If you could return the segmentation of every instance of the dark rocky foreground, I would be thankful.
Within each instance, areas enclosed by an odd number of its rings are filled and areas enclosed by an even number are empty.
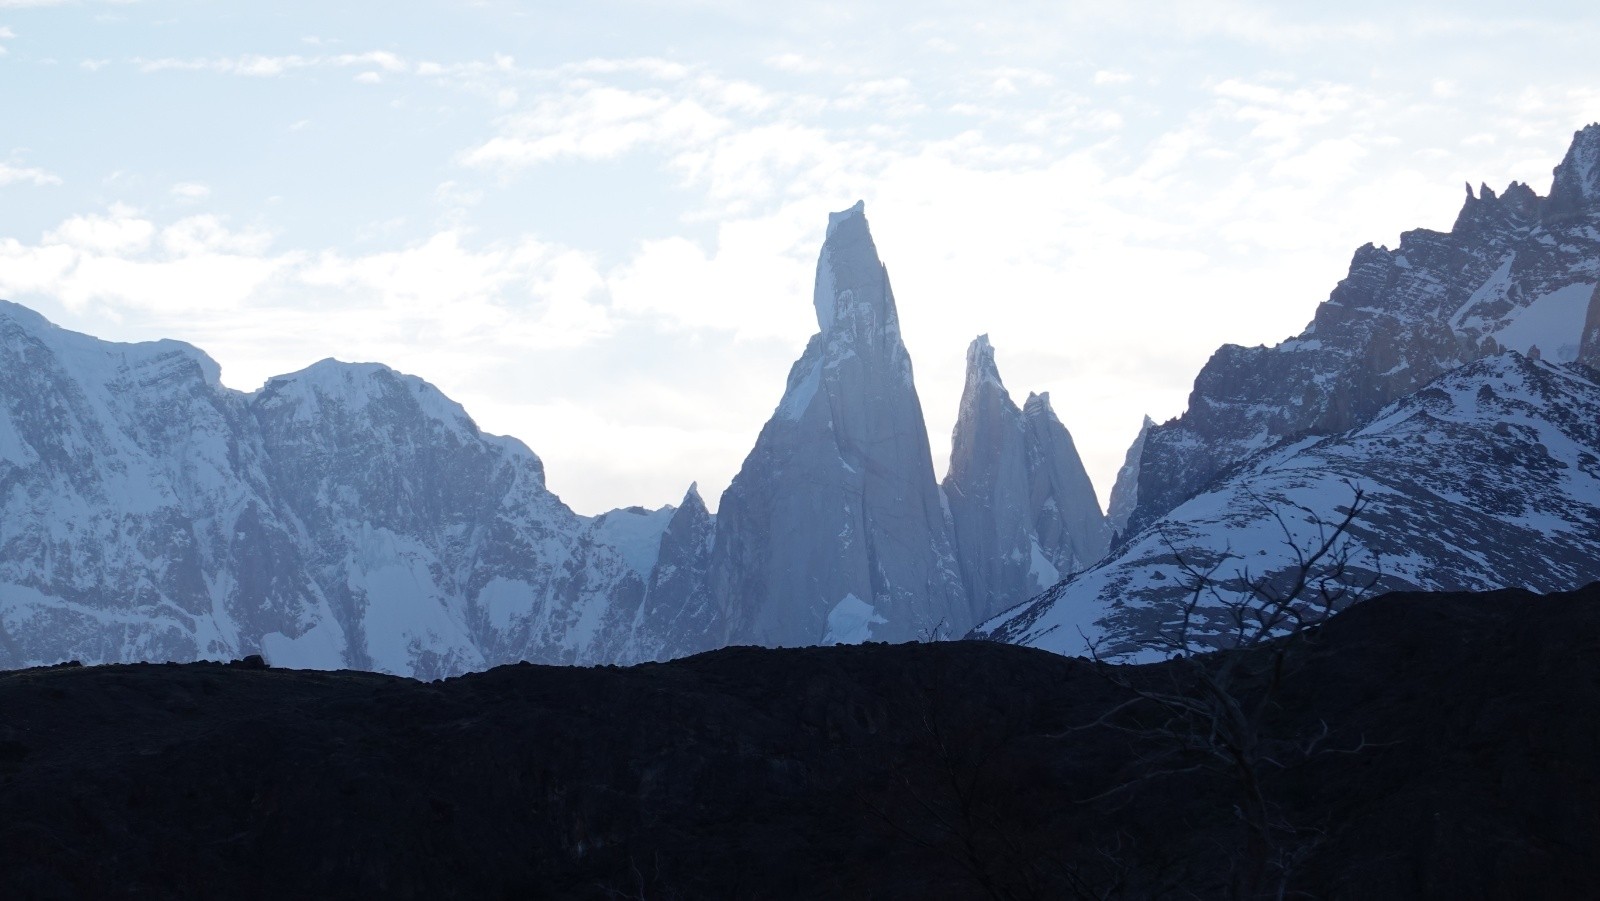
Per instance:
[[[1128,695],[1088,663],[1012,646],[965,642],[788,650],[727,649],[664,665],[589,669],[513,666],[433,684],[362,673],[284,671],[215,664],[61,667],[0,674],[0,892],[9,897],[1049,897],[1223,896],[1245,843],[1227,776],[1209,770],[1140,779],[1154,740],[1088,724]],[[1312,896],[1356,898],[1588,897],[1600,883],[1600,584],[1570,595],[1393,595],[1371,601],[1329,622],[1292,665],[1265,735],[1289,749],[1328,725],[1327,752],[1265,774],[1265,793],[1296,833],[1293,890]],[[1174,671],[1167,665],[1131,671],[1135,683],[1163,686]]]

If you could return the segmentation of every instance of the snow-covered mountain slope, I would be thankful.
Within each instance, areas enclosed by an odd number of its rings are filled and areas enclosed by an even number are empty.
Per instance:
[[[1100,558],[1108,547],[1109,534],[1092,486],[1070,436],[1050,406],[1048,395],[1029,395],[1023,409],[1018,408],[1003,385],[987,335],[977,337],[968,348],[966,380],[953,437],[950,469],[941,486],[950,510],[956,553],[976,623],[1027,599]]]
[[[117,345],[59,329],[24,307],[0,302],[0,665],[15,666],[76,656],[87,660],[186,659],[254,651],[263,633],[298,632],[301,622],[338,622],[306,563],[304,534],[264,473],[265,450],[244,397],[220,387],[216,364],[195,348],[174,341]]]
[[[1509,349],[1560,363],[1578,358],[1586,313],[1600,277],[1600,127],[1597,123],[1577,133],[1546,198],[1515,182],[1498,196],[1485,185],[1475,196],[1469,186],[1465,204],[1449,234],[1417,229],[1403,235],[1398,249],[1365,246],[1356,252],[1349,271],[1302,334],[1273,347],[1223,346],[1198,375],[1184,415],[1143,432],[1135,507],[1127,531],[1139,531],[1205,487],[1213,478],[1252,454],[1293,436],[1336,434],[1364,422],[1385,405],[1416,390],[1452,368]]]
[[[1593,370],[1507,352],[1460,367],[1380,411],[1365,425],[1330,436],[1293,440],[1259,454],[1140,533],[1098,565],[976,629],[980,636],[1081,655],[1088,641],[1102,641],[1103,654],[1135,654],[1141,641],[1177,623],[1189,581],[1173,556],[1176,549],[1201,570],[1223,560],[1216,578],[1225,579],[1247,570],[1256,577],[1289,571],[1293,560],[1273,511],[1279,513],[1302,548],[1314,544],[1318,525],[1336,523],[1352,500],[1352,485],[1365,490],[1368,505],[1350,527],[1353,581],[1381,572],[1381,589],[1473,590],[1520,586],[1541,592],[1566,590],[1600,579],[1600,385]],[[1226,646],[1229,624],[1207,598],[1200,638]]]
[[[831,215],[817,270],[814,299],[819,328],[794,366],[779,405],[720,501],[708,586],[723,615],[728,641],[781,646],[914,638],[944,626],[962,633],[973,625],[933,471],[927,432],[889,281],[860,205]]]
[[[521,659],[551,662],[616,662],[678,652],[670,634],[641,639],[641,606],[672,511],[614,511],[590,521],[576,515],[546,489],[541,461],[519,441],[482,434],[463,410],[425,382],[376,365],[324,361],[246,395],[220,386],[214,361],[178,342],[119,345],[59,329],[25,308],[0,304],[0,667],[77,659],[88,662],[232,657],[259,652],[281,665],[367,668],[431,678]]]

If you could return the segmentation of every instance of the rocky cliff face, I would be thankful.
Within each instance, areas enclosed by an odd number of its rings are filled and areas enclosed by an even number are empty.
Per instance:
[[[1600,371],[1600,284],[1598,282],[1589,302],[1584,324],[1578,355],[1578,362]]]
[[[1225,594],[1240,590],[1240,575],[1285,581],[1295,562],[1286,540],[1306,550],[1350,507],[1355,486],[1366,492],[1367,507],[1350,526],[1350,585],[1378,574],[1378,589],[1483,590],[1509,586],[1556,592],[1600,580],[1600,386],[1589,369],[1504,353],[1457,368],[1381,411],[1366,424],[1332,436],[1303,438],[1260,453],[1168,514],[1096,566],[979,628],[980,635],[1070,654],[1086,653],[1083,635],[1102,642],[1101,653],[1137,655],[1142,641],[1171,628],[1189,597],[1192,580],[1176,562],[1176,551],[1201,571],[1217,565],[1216,579]],[[1226,647],[1234,627],[1212,596],[1203,596],[1197,638]]]
[[[974,621],[965,597],[933,471],[925,425],[886,270],[879,259],[860,203],[831,217],[817,269],[814,300],[820,330],[792,368],[782,400],[720,502],[709,584],[723,614],[728,641],[780,646],[867,640],[908,640],[943,626],[964,632]]]
[[[1063,576],[1082,569],[1102,558],[1108,547],[1109,531],[1094,488],[1069,432],[1052,408],[1049,393],[1030,393],[1023,406],[1030,489],[1028,510],[1033,522],[1033,530],[1046,557]]]
[[[661,660],[719,647],[723,636],[721,614],[707,587],[711,556],[715,539],[715,518],[707,510],[696,485],[692,484],[679,507],[674,511],[659,541],[659,554],[651,571],[639,628],[635,632],[639,646],[632,658]]]
[[[1003,386],[987,336],[978,336],[968,349],[966,381],[953,437],[950,469],[942,485],[950,510],[957,556],[975,621],[980,621],[1027,599],[1097,559],[1105,552],[1108,533],[1093,490],[1070,436],[1050,407],[1048,395],[1030,395],[1020,411]]]
[[[1107,512],[1107,524],[1113,535],[1113,542],[1119,542],[1119,537],[1126,534],[1129,521],[1138,503],[1138,479],[1145,441],[1148,432],[1156,424],[1146,415],[1135,438],[1126,454],[1124,463],[1118,472],[1110,494]]]
[[[1508,349],[1560,362],[1578,359],[1585,312],[1600,272],[1600,124],[1578,132],[1546,198],[1515,182],[1499,196],[1485,185],[1475,196],[1469,186],[1464,207],[1450,233],[1419,230],[1405,233],[1397,250],[1368,246],[1357,250],[1349,272],[1301,335],[1273,347],[1222,346],[1198,375],[1185,414],[1146,433],[1137,483],[1138,506],[1129,520],[1129,532],[1143,529],[1251,454],[1294,436],[1335,434],[1366,421],[1387,404],[1414,391],[1456,366]]]

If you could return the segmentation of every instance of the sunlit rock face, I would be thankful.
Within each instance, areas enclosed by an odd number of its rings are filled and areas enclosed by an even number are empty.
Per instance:
[[[932,466],[926,428],[887,273],[878,256],[861,204],[831,216],[817,271],[814,298],[819,328],[790,372],[783,398],[720,502],[709,586],[722,611],[728,640],[778,646],[870,640],[906,640],[941,629],[964,633],[975,621],[964,594]]]
[[[1509,349],[1553,362],[1573,362],[1583,352],[1593,357],[1594,338],[1584,344],[1584,321],[1600,276],[1600,124],[1578,131],[1546,198],[1517,182],[1498,195],[1485,185],[1475,193],[1469,186],[1465,205],[1450,233],[1419,230],[1404,233],[1396,250],[1367,245],[1356,252],[1349,271],[1302,334],[1273,347],[1222,346],[1196,378],[1186,413],[1145,433],[1137,481],[1137,504],[1125,531],[1136,533],[1254,453],[1293,436],[1335,434],[1367,420],[1387,404],[1414,391],[1457,366]]]
[[[1070,436],[1051,408],[1048,395],[1030,395],[1020,410],[1003,385],[987,335],[977,337],[968,349],[965,387],[953,435],[951,465],[942,486],[950,510],[957,555],[973,616],[979,621],[1026,600],[1100,558],[1107,546],[1107,529],[1092,486]]]

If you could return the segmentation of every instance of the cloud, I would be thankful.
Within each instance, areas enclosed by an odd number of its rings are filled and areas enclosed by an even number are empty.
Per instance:
[[[112,255],[139,252],[149,247],[155,232],[154,223],[140,217],[134,208],[115,204],[106,215],[91,214],[71,217],[44,235],[42,243],[46,245],[63,245],[91,253]]]
[[[61,185],[61,178],[43,169],[32,167],[16,167],[0,162],[0,187],[20,183],[24,183],[41,186]]]
[[[645,242],[633,257],[609,274],[606,285],[618,313],[656,319],[673,332],[719,332],[739,340],[795,338],[816,327],[810,305],[787,302],[808,296],[815,257],[815,222],[800,223],[795,210],[768,218],[725,223],[718,228],[714,250],[709,252],[681,236]]]
[[[462,161],[469,166],[523,168],[558,159],[613,159],[639,147],[674,148],[702,143],[729,128],[729,123],[694,99],[675,97],[661,90],[630,91],[612,87],[594,87],[573,95],[546,95],[534,103],[531,111],[508,117],[502,122],[501,134],[463,153]]]
[[[234,57],[166,57],[153,59],[135,58],[131,61],[143,72],[152,73],[167,71],[200,71],[245,77],[268,78],[281,76],[294,71],[312,69],[365,67],[393,73],[413,71],[413,65],[403,58],[387,51],[371,51],[366,53],[310,56],[296,54],[280,55],[246,54]]]
[[[193,182],[181,182],[173,185],[170,189],[171,195],[181,201],[188,202],[194,202],[205,199],[212,193],[210,187],[204,184]]]

